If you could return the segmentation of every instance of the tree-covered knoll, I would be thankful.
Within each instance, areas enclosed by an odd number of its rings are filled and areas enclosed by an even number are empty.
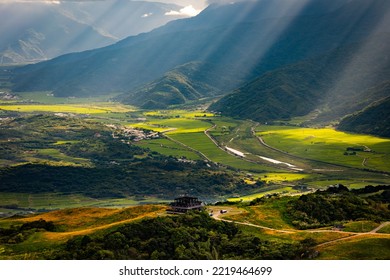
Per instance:
[[[62,259],[177,259],[181,260],[198,259],[298,259],[310,257],[313,252],[312,248],[313,243],[310,239],[299,242],[291,241],[284,242],[263,240],[257,237],[242,233],[237,226],[232,223],[217,221],[209,217],[207,213],[190,213],[184,215],[160,217],[152,219],[145,219],[141,221],[125,225],[103,236],[82,236],[71,239],[67,242],[62,251],[58,252],[55,258]]]
[[[53,222],[48,222],[42,219],[30,222],[24,223],[20,225],[13,225],[8,228],[0,228],[0,244],[12,244],[21,243],[34,233],[38,231],[56,231],[56,227]]]
[[[382,186],[376,187],[368,186],[362,190],[350,191],[345,187],[341,185],[338,187],[333,187],[329,188],[325,191],[318,191],[314,193],[303,195],[297,199],[291,200],[288,205],[285,214],[294,226],[300,229],[315,228],[333,225],[347,221],[366,220],[377,221],[390,220],[390,193],[389,186]]]

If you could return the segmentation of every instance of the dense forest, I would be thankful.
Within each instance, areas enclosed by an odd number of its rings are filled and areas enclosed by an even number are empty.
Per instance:
[[[299,242],[295,241],[288,241],[284,242],[278,241],[263,240],[255,236],[242,233],[237,226],[231,223],[216,221],[204,213],[191,213],[183,215],[160,217],[152,219],[145,219],[141,221],[125,225],[103,236],[82,236],[71,239],[65,244],[63,250],[55,256],[59,259],[175,259],[179,260],[210,259],[294,259],[308,258],[314,254],[312,239],[307,239]]]

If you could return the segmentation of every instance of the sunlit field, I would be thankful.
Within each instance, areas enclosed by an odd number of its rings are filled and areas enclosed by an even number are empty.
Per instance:
[[[81,104],[67,105],[55,104],[57,105],[39,104],[28,104],[6,105],[0,105],[0,110],[10,111],[25,112],[42,112],[63,113],[86,114],[98,114],[116,112],[128,112],[132,110],[131,108],[123,105],[115,104],[108,104],[97,104],[85,105]]]
[[[168,129],[166,130],[171,130],[166,134],[187,133],[191,133],[202,132],[212,126],[208,123],[200,120],[183,118],[176,118],[172,119],[152,120],[150,122],[151,125],[155,125],[159,127],[164,127]]]
[[[154,151],[164,155],[171,156],[180,157],[178,158],[185,157],[186,159],[195,160],[199,160],[203,158],[198,154],[188,148],[187,148],[167,139],[153,139],[151,140],[147,140],[139,142],[137,145],[141,147],[151,149],[149,150]]]
[[[369,260],[390,260],[390,240],[387,236],[381,237],[373,236],[371,237],[368,236],[360,238],[353,239],[337,242],[329,246],[320,249],[321,255],[320,253],[319,259],[353,260],[360,260],[364,259]]]
[[[214,162],[220,163],[234,168],[240,170],[245,170],[254,172],[277,171],[271,167],[259,165],[259,164],[248,162],[227,153],[219,148],[202,132],[197,133],[180,133],[169,135],[174,139],[202,153],[209,159]]]
[[[228,201],[235,202],[249,202],[255,199],[263,197],[267,195],[275,194],[284,195],[290,195],[299,194],[300,192],[296,190],[295,190],[290,186],[284,186],[286,187],[275,185],[274,186],[262,188],[259,188],[259,193],[255,193],[255,194],[238,197],[233,198],[229,198]]]
[[[376,169],[377,170],[390,171],[390,139],[382,138],[366,135],[353,134],[341,132],[328,128],[319,129],[277,126],[262,126],[257,128],[257,135],[262,137],[267,144],[290,154],[331,163],[360,168]]]

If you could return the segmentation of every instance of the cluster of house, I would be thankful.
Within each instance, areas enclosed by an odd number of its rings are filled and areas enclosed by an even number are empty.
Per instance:
[[[0,98],[6,100],[15,100],[19,98],[17,96],[12,94],[8,92],[2,91],[0,91]]]
[[[139,129],[130,127],[121,127],[111,124],[105,126],[109,127],[115,129],[115,130],[112,134],[113,139],[114,138],[125,138],[130,140],[134,142],[137,142],[142,140],[151,139],[156,139],[160,137],[159,133],[157,132],[146,130]]]

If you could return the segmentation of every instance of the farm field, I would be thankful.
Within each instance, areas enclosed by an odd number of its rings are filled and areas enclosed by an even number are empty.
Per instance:
[[[341,183],[352,188],[359,188],[371,184],[388,184],[389,178],[381,174],[364,171],[362,155],[366,157],[365,164],[372,169],[387,171],[388,160],[387,160],[389,140],[368,136],[359,136],[342,133],[329,129],[324,130],[281,126],[258,126],[253,122],[232,119],[197,110],[182,110],[178,109],[153,111],[144,111],[105,100],[86,106],[82,104],[65,104],[66,100],[59,99],[55,105],[56,97],[49,96],[45,93],[40,93],[37,98],[43,104],[12,104],[0,105],[4,108],[16,110],[30,114],[44,110],[49,114],[59,112],[66,112],[92,122],[151,130],[161,133],[166,137],[158,139],[147,139],[137,142],[136,145],[164,155],[195,160],[209,160],[242,172],[242,176],[247,182],[260,180],[272,185],[266,189],[258,189],[258,193],[233,199],[242,199],[246,201],[275,192],[297,194],[293,186],[303,184],[315,189]],[[53,165],[90,166],[91,162],[87,159],[67,155],[60,151],[60,146],[75,143],[80,140],[57,140],[53,145],[43,149],[39,149],[34,153],[23,153],[23,160],[38,163],[47,163]],[[348,147],[367,146],[372,152],[356,152],[356,155],[343,155]],[[285,153],[263,146],[252,132],[256,128],[256,135],[261,135],[268,145],[287,152]],[[302,134],[317,134],[314,144],[305,143],[311,139],[300,138]],[[244,153],[244,158],[227,151],[225,147]],[[305,149],[314,145],[317,149],[311,157]],[[14,162],[1,158],[0,165],[6,166]],[[32,98],[33,93],[28,93],[24,96]],[[207,129],[209,136],[204,133]],[[321,145],[316,142],[327,143]],[[332,163],[339,164],[335,167]]]
[[[239,170],[258,173],[263,172],[268,172],[277,171],[277,169],[263,165],[246,161],[235,156],[229,154],[225,151],[217,147],[205,134],[201,132],[195,133],[180,133],[170,134],[171,138],[180,142],[200,152],[206,156],[209,160],[229,166]]]
[[[145,139],[134,144],[164,155],[193,160],[209,160],[242,172],[240,176],[248,183],[255,183],[260,180],[268,185],[264,188],[259,188],[251,195],[231,198],[235,201],[239,200],[248,201],[271,193],[290,194],[300,194],[294,186],[305,185],[313,189],[324,188],[330,185],[341,183],[351,188],[360,188],[370,184],[389,184],[388,176],[378,173],[364,171],[363,168],[384,171],[389,170],[389,162],[390,140],[376,137],[343,133],[330,129],[301,128],[289,126],[259,126],[255,123],[218,116],[203,111],[174,109],[170,110],[146,111],[106,100],[97,100],[91,105],[78,104],[85,99],[64,99],[53,97],[45,93],[40,93],[36,96],[32,93],[24,93],[24,98],[42,102],[39,104],[26,104],[22,103],[0,105],[1,109],[30,114],[43,113],[51,114],[61,112],[69,113],[91,122],[152,130],[166,136],[158,139]],[[91,166],[91,162],[84,158],[67,155],[60,150],[61,146],[79,143],[80,140],[65,140],[57,139],[51,146],[23,154],[23,160],[35,163],[70,166]],[[345,155],[348,147],[370,149],[370,151],[358,151],[353,155]],[[253,133],[254,131],[265,140],[267,144],[280,151],[262,145]],[[244,153],[244,158],[227,151],[226,147]],[[5,167],[15,162],[1,158],[0,164]],[[82,200],[82,205],[95,205]],[[72,202],[68,205],[78,206],[79,204]],[[362,166],[363,161],[366,166]]]
[[[151,140],[145,140],[140,143],[136,144],[141,147],[146,148],[164,155],[177,157],[180,158],[184,157],[185,158],[191,160],[201,160],[202,158],[200,155],[184,146],[181,146],[174,142],[168,139],[153,139]]]
[[[383,138],[366,135],[360,135],[341,132],[328,128],[314,129],[316,128],[305,128],[281,126],[261,126],[256,129],[258,136],[262,137],[267,144],[278,149],[290,154],[305,158],[357,168],[363,168],[390,172],[390,139]]]
[[[72,104],[68,105],[64,104],[51,104],[53,105],[45,104],[26,104],[0,105],[0,110],[22,112],[40,112],[63,113],[86,114],[102,114],[114,112],[130,112],[132,108],[127,108],[121,105],[121,106],[112,105],[108,104],[98,104],[94,105],[84,104],[86,105],[80,104]]]

